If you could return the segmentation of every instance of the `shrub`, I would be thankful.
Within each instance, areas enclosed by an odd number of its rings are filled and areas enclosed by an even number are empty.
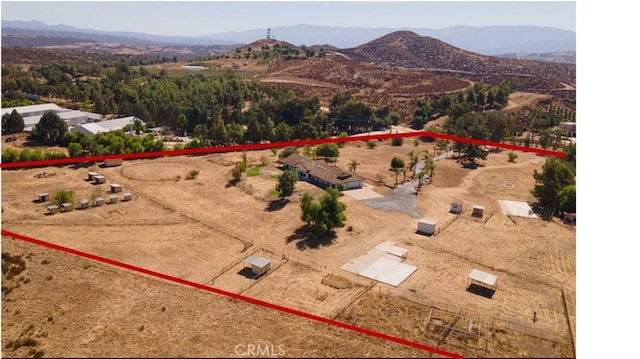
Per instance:
[[[393,146],[402,146],[404,141],[404,138],[400,137],[397,137],[392,139],[391,144]]]
[[[193,169],[189,171],[185,177],[185,179],[190,180],[195,179],[199,174],[199,170],[195,169]]]
[[[61,205],[64,203],[68,203],[73,202],[73,192],[70,190],[59,190],[56,194],[54,198],[55,203],[59,204],[57,205]]]
[[[515,161],[518,157],[518,156],[514,151],[513,153],[512,151],[508,153],[508,161],[511,162],[515,162]]]
[[[367,141],[367,146],[369,149],[373,149],[373,148],[377,147],[377,142],[373,141],[374,140],[371,140]]]

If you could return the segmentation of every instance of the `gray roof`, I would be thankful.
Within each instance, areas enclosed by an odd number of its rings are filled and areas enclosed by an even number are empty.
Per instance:
[[[270,262],[267,258],[256,256],[249,256],[242,262],[249,264],[250,264],[259,268],[263,268],[267,266]]]
[[[306,173],[322,180],[332,185],[336,185],[344,183],[349,183],[361,181],[365,179],[355,174],[353,174],[345,171],[337,167],[328,164],[323,160],[314,160],[294,153],[284,159],[278,160],[282,163],[292,168],[296,168],[299,173]]]

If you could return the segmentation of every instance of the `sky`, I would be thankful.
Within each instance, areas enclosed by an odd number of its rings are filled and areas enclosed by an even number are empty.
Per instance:
[[[50,25],[62,24],[79,28],[108,31],[129,31],[168,36],[196,36],[303,24],[345,27],[374,27],[439,29],[461,25],[477,27],[496,25],[532,25],[576,31],[576,1],[403,1],[278,1],[194,1],[190,2],[152,1],[127,2],[123,1],[1,1],[2,20],[40,21]]]

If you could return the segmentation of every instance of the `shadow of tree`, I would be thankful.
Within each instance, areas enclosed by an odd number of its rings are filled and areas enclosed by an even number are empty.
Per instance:
[[[334,241],[337,237],[335,232],[331,231],[330,233],[320,236],[313,234],[309,225],[303,225],[295,230],[294,233],[286,238],[286,244],[296,241],[296,248],[300,250],[311,249],[317,248],[321,246],[330,246]]]
[[[225,186],[225,188],[229,188],[235,186],[241,181],[233,179],[232,179],[231,178]]]
[[[269,202],[265,208],[265,211],[270,212],[272,212],[277,211],[283,209],[290,201],[287,199],[283,200],[281,199],[277,199],[279,200],[274,200]]]
[[[555,211],[551,210],[548,209],[544,207],[538,202],[535,203],[530,205],[532,209],[538,216],[545,221],[550,221],[553,217]]]

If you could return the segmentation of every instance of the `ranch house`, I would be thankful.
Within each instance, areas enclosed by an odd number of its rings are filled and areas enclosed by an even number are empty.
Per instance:
[[[364,183],[364,178],[354,174],[345,171],[337,167],[330,165],[325,160],[315,160],[296,154],[291,155],[278,161],[282,164],[281,169],[286,170],[288,169],[293,170],[298,174],[299,179],[312,183],[322,188],[343,186],[341,187],[346,190],[362,188]]]

